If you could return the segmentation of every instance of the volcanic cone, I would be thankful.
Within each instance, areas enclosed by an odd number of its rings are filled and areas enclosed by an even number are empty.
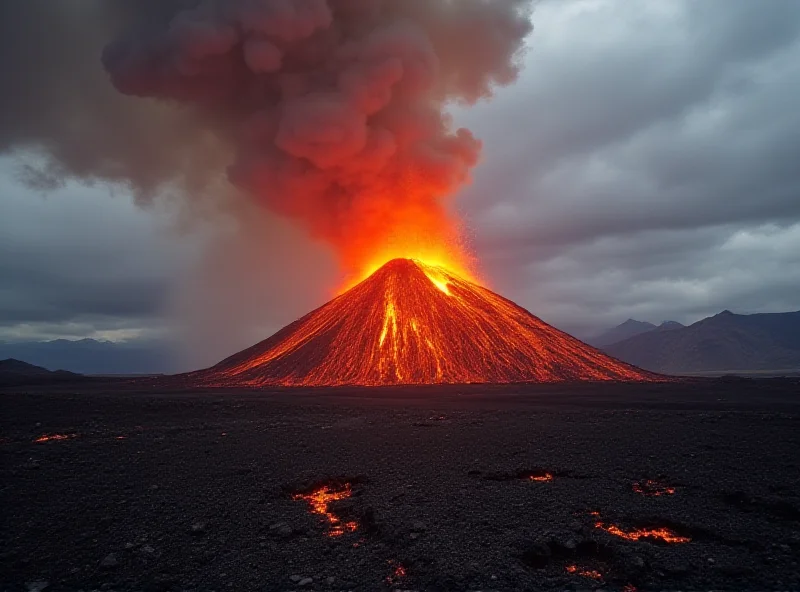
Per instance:
[[[481,286],[457,276],[445,268],[427,265],[417,260],[395,259],[384,265],[364,281],[260,343],[226,359],[211,368],[191,375],[196,382],[211,386],[308,386],[587,381],[654,381],[657,376],[610,357],[551,326],[510,301]]]

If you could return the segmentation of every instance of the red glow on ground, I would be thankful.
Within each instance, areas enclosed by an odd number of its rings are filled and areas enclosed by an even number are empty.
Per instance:
[[[291,499],[298,500],[304,500],[309,504],[312,512],[321,515],[325,517],[330,526],[328,536],[335,537],[343,535],[346,532],[353,532],[357,530],[358,526],[357,522],[353,521],[343,521],[334,513],[329,510],[330,503],[340,500],[349,498],[352,494],[351,484],[345,484],[341,487],[323,486],[309,493],[295,494]]]
[[[541,475],[532,475],[528,477],[528,481],[540,482],[544,482],[553,481],[554,477],[551,473],[546,473]]]
[[[403,565],[393,560],[389,560],[389,564],[392,569],[392,573],[388,576],[387,575],[386,581],[388,585],[394,585],[400,583],[407,575],[407,571]]]
[[[78,437],[78,434],[47,434],[41,436],[33,441],[35,443],[41,443],[53,441],[59,441],[71,439]]]
[[[603,580],[603,576],[598,570],[583,569],[575,565],[568,565],[564,567],[568,573],[596,580],[601,581]]]
[[[672,495],[676,493],[676,489],[661,482],[655,480],[647,479],[633,482],[632,487],[633,491],[642,495],[651,496],[655,497],[665,495]]]

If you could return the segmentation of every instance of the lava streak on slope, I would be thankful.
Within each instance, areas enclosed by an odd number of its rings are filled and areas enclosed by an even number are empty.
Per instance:
[[[188,375],[196,383],[212,386],[309,386],[471,383],[550,382],[561,381],[648,381],[658,377],[610,357],[547,324],[510,301],[442,267],[428,265],[417,260],[397,259],[390,261],[364,281],[259,344],[229,358],[210,369]]]

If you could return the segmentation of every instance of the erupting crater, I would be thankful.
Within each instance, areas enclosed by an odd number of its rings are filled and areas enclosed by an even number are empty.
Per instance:
[[[612,358],[549,325],[507,299],[440,266],[435,266],[411,259],[393,259],[357,285],[257,345],[228,358],[213,367],[186,375],[193,383],[208,386],[308,386],[494,383],[580,381],[654,381],[662,378]]]

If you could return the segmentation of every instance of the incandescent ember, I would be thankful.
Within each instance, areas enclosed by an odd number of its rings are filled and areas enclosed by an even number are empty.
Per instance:
[[[209,386],[311,386],[470,383],[560,382],[569,381],[654,381],[662,378],[616,360],[547,324],[514,303],[444,268],[409,259],[394,259],[384,265],[364,281],[260,343],[225,360],[210,369],[185,375],[193,384]]]
[[[586,569],[581,568],[576,565],[568,565],[564,567],[568,573],[600,581],[603,580],[603,574],[596,570]]]
[[[401,583],[403,579],[407,576],[407,572],[404,566],[396,561],[390,559],[389,564],[392,570],[392,574],[386,577],[386,583],[391,586]]]
[[[632,487],[633,491],[643,495],[655,497],[665,495],[674,495],[677,489],[655,480],[647,479],[633,482]]]

